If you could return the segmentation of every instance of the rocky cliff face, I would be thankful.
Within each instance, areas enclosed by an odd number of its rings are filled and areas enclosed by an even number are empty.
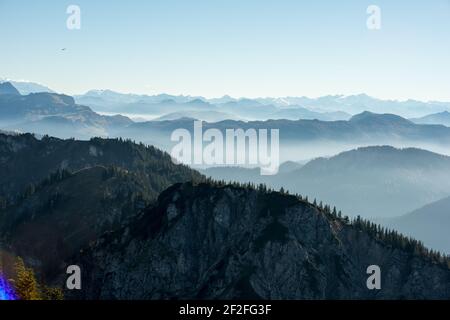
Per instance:
[[[396,245],[392,241],[381,239],[358,227],[345,222],[294,196],[239,187],[184,183],[175,185],[162,193],[157,203],[143,212],[127,226],[105,235],[93,245],[70,262],[81,266],[83,277],[83,289],[76,294],[67,291],[67,297],[79,299],[226,299],[247,298],[282,299],[450,299],[450,270],[446,265],[432,261],[423,254],[411,252]],[[377,265],[381,267],[382,290],[369,290],[366,285],[367,275],[366,270],[369,265]]]

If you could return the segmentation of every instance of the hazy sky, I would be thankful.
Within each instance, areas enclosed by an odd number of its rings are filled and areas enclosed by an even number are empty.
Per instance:
[[[238,97],[275,96],[288,96],[365,93],[382,98],[437,100],[450,101],[450,0],[444,0],[378,0],[307,1],[293,0],[229,0],[93,1],[49,1],[0,0],[0,77],[31,80],[45,84],[57,91],[71,94],[84,92],[90,89],[110,89],[123,92],[187,94],[211,97],[227,94]],[[66,9],[71,3],[81,7],[81,30],[68,30],[66,26]],[[366,8],[374,3],[381,8],[382,29],[378,31],[368,30]]]

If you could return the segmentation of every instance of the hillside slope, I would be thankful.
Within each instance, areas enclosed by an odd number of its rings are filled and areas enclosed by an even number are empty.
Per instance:
[[[131,217],[154,200],[154,190],[141,175],[117,168],[92,167],[73,173],[66,171],[60,171],[52,175],[46,180],[22,196],[12,205],[0,209],[0,242],[3,242],[3,249],[22,257],[44,278],[50,278],[55,274],[64,274],[62,267],[67,259],[96,239],[104,232],[117,229]]]
[[[174,183],[188,181],[200,178],[200,174],[185,166],[174,164],[169,155],[153,147],[149,147],[120,139],[105,139],[95,138],[88,141],[65,140],[49,137],[38,139],[30,134],[16,135],[0,134],[0,189],[0,199],[12,199],[16,194],[21,193],[31,184],[38,184],[50,174],[58,170],[66,169],[70,171],[76,171],[97,165],[104,166],[115,166],[135,172],[140,174],[147,184],[152,196],[156,197],[160,192]]]
[[[66,264],[67,259],[105,232],[117,229],[131,217],[151,203],[155,201],[160,192],[175,183],[202,180],[204,176],[185,166],[174,164],[169,155],[154,148],[117,139],[92,139],[88,141],[64,140],[45,136],[40,140],[29,134],[19,135],[0,134],[0,225],[0,248],[16,256],[21,256],[29,265],[33,266],[41,278],[52,279],[55,274],[64,274],[63,268]]]

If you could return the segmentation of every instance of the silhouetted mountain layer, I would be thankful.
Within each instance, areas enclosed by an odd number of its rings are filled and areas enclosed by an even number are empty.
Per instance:
[[[339,111],[331,112],[320,112],[312,111],[301,107],[291,106],[288,108],[284,108],[271,115],[268,116],[268,118],[273,119],[278,119],[297,120],[301,119],[310,120],[334,121],[341,120],[347,120],[351,118],[351,115],[345,112],[337,112]]]
[[[424,242],[425,245],[429,247],[450,255],[450,197],[447,198],[434,202],[403,216],[385,221],[384,224],[405,234],[420,240]]]
[[[280,133],[282,155],[295,154],[290,158],[286,156],[282,161],[310,159],[314,157],[333,154],[356,147],[377,144],[386,144],[398,146],[406,145],[438,151],[447,150],[450,144],[450,128],[439,125],[419,125],[395,115],[364,112],[353,117],[348,121],[295,120],[240,121],[228,120],[204,124],[204,129],[215,128],[224,132],[228,129],[278,129]],[[10,131],[32,132],[66,138],[75,137],[81,139],[88,139],[94,136],[119,136],[154,145],[167,151],[175,144],[170,139],[173,130],[183,128],[193,131],[193,119],[176,119],[169,121],[153,121],[141,123],[133,123],[129,118],[121,116],[106,116],[95,113],[90,108],[76,103],[72,97],[50,93],[38,93],[25,96],[7,94],[0,96],[0,127]],[[145,97],[146,101],[159,101],[154,113],[169,114],[173,112],[179,115],[212,113],[216,115],[227,115],[248,118],[278,118],[282,117],[303,118],[319,118],[325,120],[330,120],[349,117],[336,112],[320,113],[297,106],[281,107],[266,105],[251,99],[232,100],[219,105],[214,105],[200,98],[186,97],[168,97],[164,95],[160,97]],[[102,92],[97,98],[111,95],[113,101],[119,94]],[[134,95],[127,98],[135,104],[141,104]],[[123,111],[133,113],[132,109]]]
[[[410,119],[415,123],[422,124],[427,124],[444,125],[448,127],[450,127],[450,112],[446,111],[443,112],[434,114],[432,114],[419,118]]]
[[[206,176],[222,181],[235,182],[245,183],[250,182],[256,184],[264,183],[273,186],[275,185],[275,181],[278,177],[282,175],[284,176],[289,173],[294,172],[302,167],[304,164],[297,162],[288,161],[288,162],[283,163],[279,166],[278,173],[275,177],[273,176],[262,176],[260,168],[247,168],[236,166],[232,166],[212,167],[200,170],[198,170]]]
[[[437,145],[446,146],[450,145],[450,128],[439,125],[419,125],[401,117],[389,114],[376,114],[365,112],[353,117],[348,121],[290,120],[251,121],[247,122],[229,120],[212,123],[203,122],[203,131],[211,128],[218,129],[225,135],[227,129],[258,129],[278,129],[281,146],[299,147],[299,154],[304,147],[304,153],[308,154],[308,148],[300,144],[318,144],[325,147],[330,143],[337,143],[343,146],[375,144],[404,145],[420,146],[431,145]],[[193,133],[194,123],[192,119],[180,119],[172,121],[153,121],[131,124],[116,134],[138,140],[157,137],[158,145],[167,148],[175,143],[170,141],[171,133],[175,130],[180,128],[188,130]]]
[[[67,292],[72,298],[91,299],[422,299],[450,299],[450,270],[448,265],[431,261],[417,246],[396,237],[390,238],[370,227],[364,229],[360,223],[350,224],[294,196],[233,186],[195,185],[188,183],[175,185],[162,193],[157,203],[134,218],[130,225],[104,236],[72,261],[83,269],[83,291]],[[379,265],[382,271],[382,290],[368,290],[366,268],[371,265]]]
[[[76,96],[77,101],[82,104],[90,105],[96,110],[112,112],[143,113],[153,113],[163,101],[170,100],[175,103],[182,104],[195,100],[200,100],[216,106],[220,106],[220,111],[234,111],[238,112],[242,109],[240,116],[249,115],[251,119],[256,119],[255,106],[258,117],[262,117],[266,120],[271,118],[271,114],[285,108],[296,108],[322,114],[338,112],[344,112],[348,114],[356,114],[365,111],[370,111],[376,113],[394,113],[406,117],[420,117],[435,112],[439,112],[443,110],[450,110],[450,103],[442,102],[424,102],[412,100],[402,101],[376,99],[365,94],[345,96],[341,95],[330,95],[317,98],[299,97],[260,98],[254,99],[243,98],[238,99],[227,96],[221,98],[207,99],[202,97],[178,96],[163,94],[151,96],[146,95],[126,94],[117,93],[110,90],[94,90],[82,95]],[[266,111],[259,106],[269,107]]]
[[[9,82],[3,82],[5,83],[0,83],[0,95],[20,95],[19,91]]]
[[[27,95],[31,93],[37,93],[44,92],[55,93],[54,91],[47,87],[38,83],[31,82],[27,81],[17,81],[5,79],[0,79],[0,83],[3,82],[8,82],[12,84],[22,95]]]
[[[252,181],[258,183],[264,182],[273,187],[286,189],[295,192],[335,205],[352,216],[360,215],[366,217],[391,217],[414,210],[414,209],[447,196],[450,194],[450,157],[445,156],[418,149],[398,149],[386,146],[361,148],[328,158],[321,158],[313,160],[296,170],[274,176],[261,176],[258,170],[227,168],[208,169],[203,172],[216,179],[225,180],[234,180],[242,182]]]
[[[94,92],[81,96],[76,96],[76,102],[91,106],[95,110],[101,112],[147,115],[157,115],[166,118],[174,119],[174,115],[181,114],[183,118],[190,113],[197,114],[191,117],[207,121],[220,121],[228,119],[262,120],[273,119],[289,119],[293,120],[304,119],[337,120],[346,120],[350,118],[350,114],[343,112],[322,112],[310,110],[300,106],[294,105],[287,107],[279,107],[272,104],[263,104],[251,99],[230,100],[214,99],[210,100],[203,98],[172,96],[160,95],[162,96],[150,96],[122,95],[107,91],[102,92]],[[214,117],[206,115],[206,113],[211,113]]]
[[[7,130],[18,130],[24,132],[33,132],[41,134],[47,134],[64,138],[72,137],[85,138],[89,138],[93,136],[108,136],[111,131],[124,127],[132,123],[131,119],[121,116],[103,116],[94,112],[88,107],[76,104],[73,98],[69,96],[45,92],[41,93],[34,93],[24,96],[20,95],[17,91],[17,94],[4,94],[0,95],[0,126]],[[4,86],[9,83],[5,83],[0,86]]]
[[[155,119],[155,121],[175,120],[184,118],[188,118],[205,121],[210,122],[215,122],[227,119],[236,120],[240,120],[236,116],[229,114],[221,112],[215,111],[194,111],[184,111],[169,113]]]

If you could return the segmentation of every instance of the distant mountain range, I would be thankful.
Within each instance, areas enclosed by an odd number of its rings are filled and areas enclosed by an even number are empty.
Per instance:
[[[0,84],[0,125],[3,129],[11,131],[32,132],[51,135],[65,138],[72,137],[83,138],[87,139],[94,136],[108,136],[111,130],[115,130],[119,128],[124,127],[132,123],[130,119],[121,115],[113,116],[103,116],[91,110],[89,107],[76,104],[73,98],[69,96],[45,92],[20,95],[16,89],[8,82]]]
[[[37,83],[25,81],[17,81],[6,79],[1,79],[0,77],[0,84],[3,83],[8,82],[14,86],[22,95],[27,95],[31,93],[40,93],[42,92],[55,93],[54,91],[47,87],[43,85]]]
[[[440,125],[420,125],[399,116],[388,114],[376,114],[368,112],[363,112],[346,121],[292,120],[242,121],[227,120],[213,123],[203,123],[203,131],[210,128],[219,129],[224,135],[227,129],[268,129],[278,129],[279,133],[282,161],[292,160],[296,161],[310,159],[322,156],[328,156],[362,146],[379,145],[392,145],[396,147],[415,147],[441,153],[448,153],[450,142],[450,128]],[[165,150],[170,150],[175,143],[170,140],[171,133],[175,130],[181,128],[188,130],[192,133],[194,125],[193,119],[184,118],[170,121],[153,121],[133,123],[116,132],[117,135],[135,140],[153,144]]]
[[[162,94],[155,95],[129,94],[120,93],[109,90],[92,90],[82,94],[74,96],[75,100],[78,104],[90,106],[94,111],[134,114],[149,114],[161,116],[170,113],[190,110],[185,104],[194,101],[200,101],[207,102],[212,109],[208,111],[227,112],[236,112],[235,116],[249,120],[287,119],[294,120],[303,119],[334,120],[346,120],[352,115],[367,111],[375,113],[394,113],[406,118],[419,118],[432,114],[450,111],[450,102],[443,102],[433,101],[425,102],[413,100],[402,101],[392,100],[383,100],[371,97],[365,94],[353,95],[330,95],[317,98],[299,97],[257,98],[251,99],[226,96],[219,98],[206,98],[199,96],[190,96]],[[22,95],[44,92],[55,93],[52,89],[38,83],[23,81],[17,81],[0,78],[0,82],[9,82],[15,86]],[[266,111],[258,113],[242,111],[237,107],[257,107],[265,106]],[[171,104],[171,108],[166,109]]]
[[[32,132],[66,138],[73,137],[81,139],[88,139],[94,136],[124,137],[154,145],[167,151],[175,144],[169,140],[172,132],[177,129],[183,128],[193,131],[193,118],[209,118],[215,120],[225,117],[233,117],[233,110],[240,110],[242,116],[267,112],[274,115],[280,112],[309,112],[309,116],[313,117],[312,112],[305,109],[286,107],[282,110],[274,106],[269,107],[248,99],[224,102],[219,111],[210,111],[217,106],[199,98],[190,100],[186,97],[178,97],[179,102],[167,98],[158,104],[159,112],[166,114],[155,121],[135,123],[130,118],[118,115],[112,116],[100,115],[87,106],[76,103],[72,97],[53,93],[37,93],[26,95],[18,95],[16,91],[14,94],[0,94],[0,128],[7,131]],[[334,121],[310,120],[288,120],[284,119],[260,121],[227,120],[204,123],[204,129],[217,128],[223,132],[227,129],[279,129],[281,147],[282,161],[310,159],[321,156],[328,156],[362,146],[377,145],[392,145],[398,147],[408,146],[431,150],[437,152],[446,153],[450,144],[450,128],[440,125],[420,125],[399,116],[391,114],[377,114],[365,111],[346,120]],[[117,98],[117,92],[97,92],[95,96]],[[180,106],[192,108],[188,111],[169,113],[170,109],[177,110]],[[0,90],[11,90],[11,84],[5,83],[0,84]],[[322,118],[333,117],[337,113],[321,113]],[[135,95],[126,95],[130,100],[135,99]]]
[[[335,205],[347,213],[353,216],[359,215],[373,218],[398,216],[411,211],[417,208],[450,195],[450,157],[445,156],[418,149],[397,149],[386,146],[361,148],[347,152],[328,158],[320,158],[311,161],[302,166],[289,170],[284,170],[282,165],[279,175],[273,176],[261,176],[259,170],[227,167],[223,168],[213,168],[201,171],[206,175],[219,180],[246,182],[265,183],[278,189],[282,187],[287,190],[309,196],[311,200],[315,198],[319,201]]]
[[[214,111],[194,111],[182,111],[170,113],[159,117],[153,120],[157,121],[176,120],[181,119],[185,119],[200,120],[208,122],[217,122],[221,121],[225,119],[236,120],[241,120],[236,116],[222,112]]]
[[[178,96],[163,94],[154,96],[130,94],[122,94],[108,90],[101,91],[95,90],[74,97],[78,103],[91,106],[94,110],[106,112],[136,113],[143,114],[155,114],[175,112],[189,109],[188,103],[194,101],[202,101],[206,103],[202,106],[209,110],[227,112],[248,120],[263,120],[284,118],[293,120],[302,119],[335,120],[346,120],[353,114],[369,111],[375,113],[393,113],[408,118],[421,117],[431,113],[450,111],[450,102],[424,102],[412,100],[405,101],[383,100],[377,99],[364,94],[349,96],[338,95],[321,97],[316,99],[303,97],[265,98],[250,99],[246,98],[237,99],[227,96],[216,99],[207,99],[202,97]],[[164,110],[164,106],[169,109]],[[170,109],[168,106],[170,101]]]
[[[82,96],[75,96],[77,103],[91,106],[95,110],[101,112],[143,115],[156,115],[164,119],[169,119],[174,120],[178,118],[189,117],[213,122],[231,119],[254,120],[281,119],[294,119],[346,120],[351,116],[344,112],[320,112],[312,111],[302,107],[293,105],[288,107],[281,108],[274,105],[265,105],[255,100],[247,99],[234,100],[224,99],[225,100],[216,99],[210,100],[203,98],[194,98],[182,96],[169,96],[165,95],[153,96],[146,96],[126,95],[122,97],[116,93],[108,91],[94,91]]]
[[[224,113],[223,117],[217,117],[213,119],[202,118],[199,120],[218,121],[229,119],[256,120],[283,119],[293,120],[304,119],[329,121],[338,120],[348,120],[352,115],[367,111],[375,113],[390,113],[397,114],[406,118],[417,118],[450,110],[450,102],[424,102],[412,100],[405,101],[385,100],[377,99],[364,94],[347,96],[339,95],[331,95],[318,98],[296,97],[264,98],[234,98],[229,96],[208,99],[200,96],[178,96],[166,94],[153,95],[125,94],[107,90],[92,90],[74,97],[77,104],[89,106],[94,110],[99,112],[157,116],[162,117],[168,114],[184,113],[179,116],[184,117],[186,112],[203,111]],[[54,91],[43,85],[31,82],[7,80],[12,84],[16,87],[21,94],[37,93],[44,92],[54,93]],[[445,124],[441,122],[432,121],[428,124]],[[0,83],[8,81],[0,80]]]
[[[174,106],[189,105],[192,111],[175,112],[161,117],[156,121],[151,121],[136,123],[127,117],[118,115],[112,116],[100,115],[87,106],[76,103],[72,97],[53,93],[35,93],[27,95],[20,95],[15,92],[9,83],[2,83],[0,89],[10,94],[0,94],[0,128],[7,131],[31,132],[67,138],[73,137],[81,139],[88,139],[94,136],[124,137],[154,145],[167,151],[175,144],[169,140],[172,132],[177,129],[183,128],[193,131],[193,118],[209,118],[213,120],[223,117],[232,117],[232,113],[226,110],[235,109],[241,110],[242,114],[267,110],[265,106],[258,104],[254,105],[252,100],[240,101],[245,106],[238,106],[236,101],[225,102],[222,111],[208,111],[212,104],[200,99],[179,103],[173,100],[164,100],[159,106],[167,112]],[[296,160],[304,160],[322,156],[328,156],[361,146],[376,145],[410,146],[445,153],[450,145],[450,128],[440,125],[420,125],[399,116],[391,114],[377,114],[369,112],[363,112],[345,121],[297,120],[284,120],[250,121],[228,120],[204,123],[204,129],[217,128],[223,132],[227,129],[280,129],[281,154],[285,157],[281,161]],[[269,113],[286,112],[298,112],[299,109],[289,107],[281,111],[275,107]],[[323,113],[322,117],[332,117],[331,113]],[[115,97],[116,93],[108,92],[107,96]],[[102,96],[107,93],[98,93]]]

